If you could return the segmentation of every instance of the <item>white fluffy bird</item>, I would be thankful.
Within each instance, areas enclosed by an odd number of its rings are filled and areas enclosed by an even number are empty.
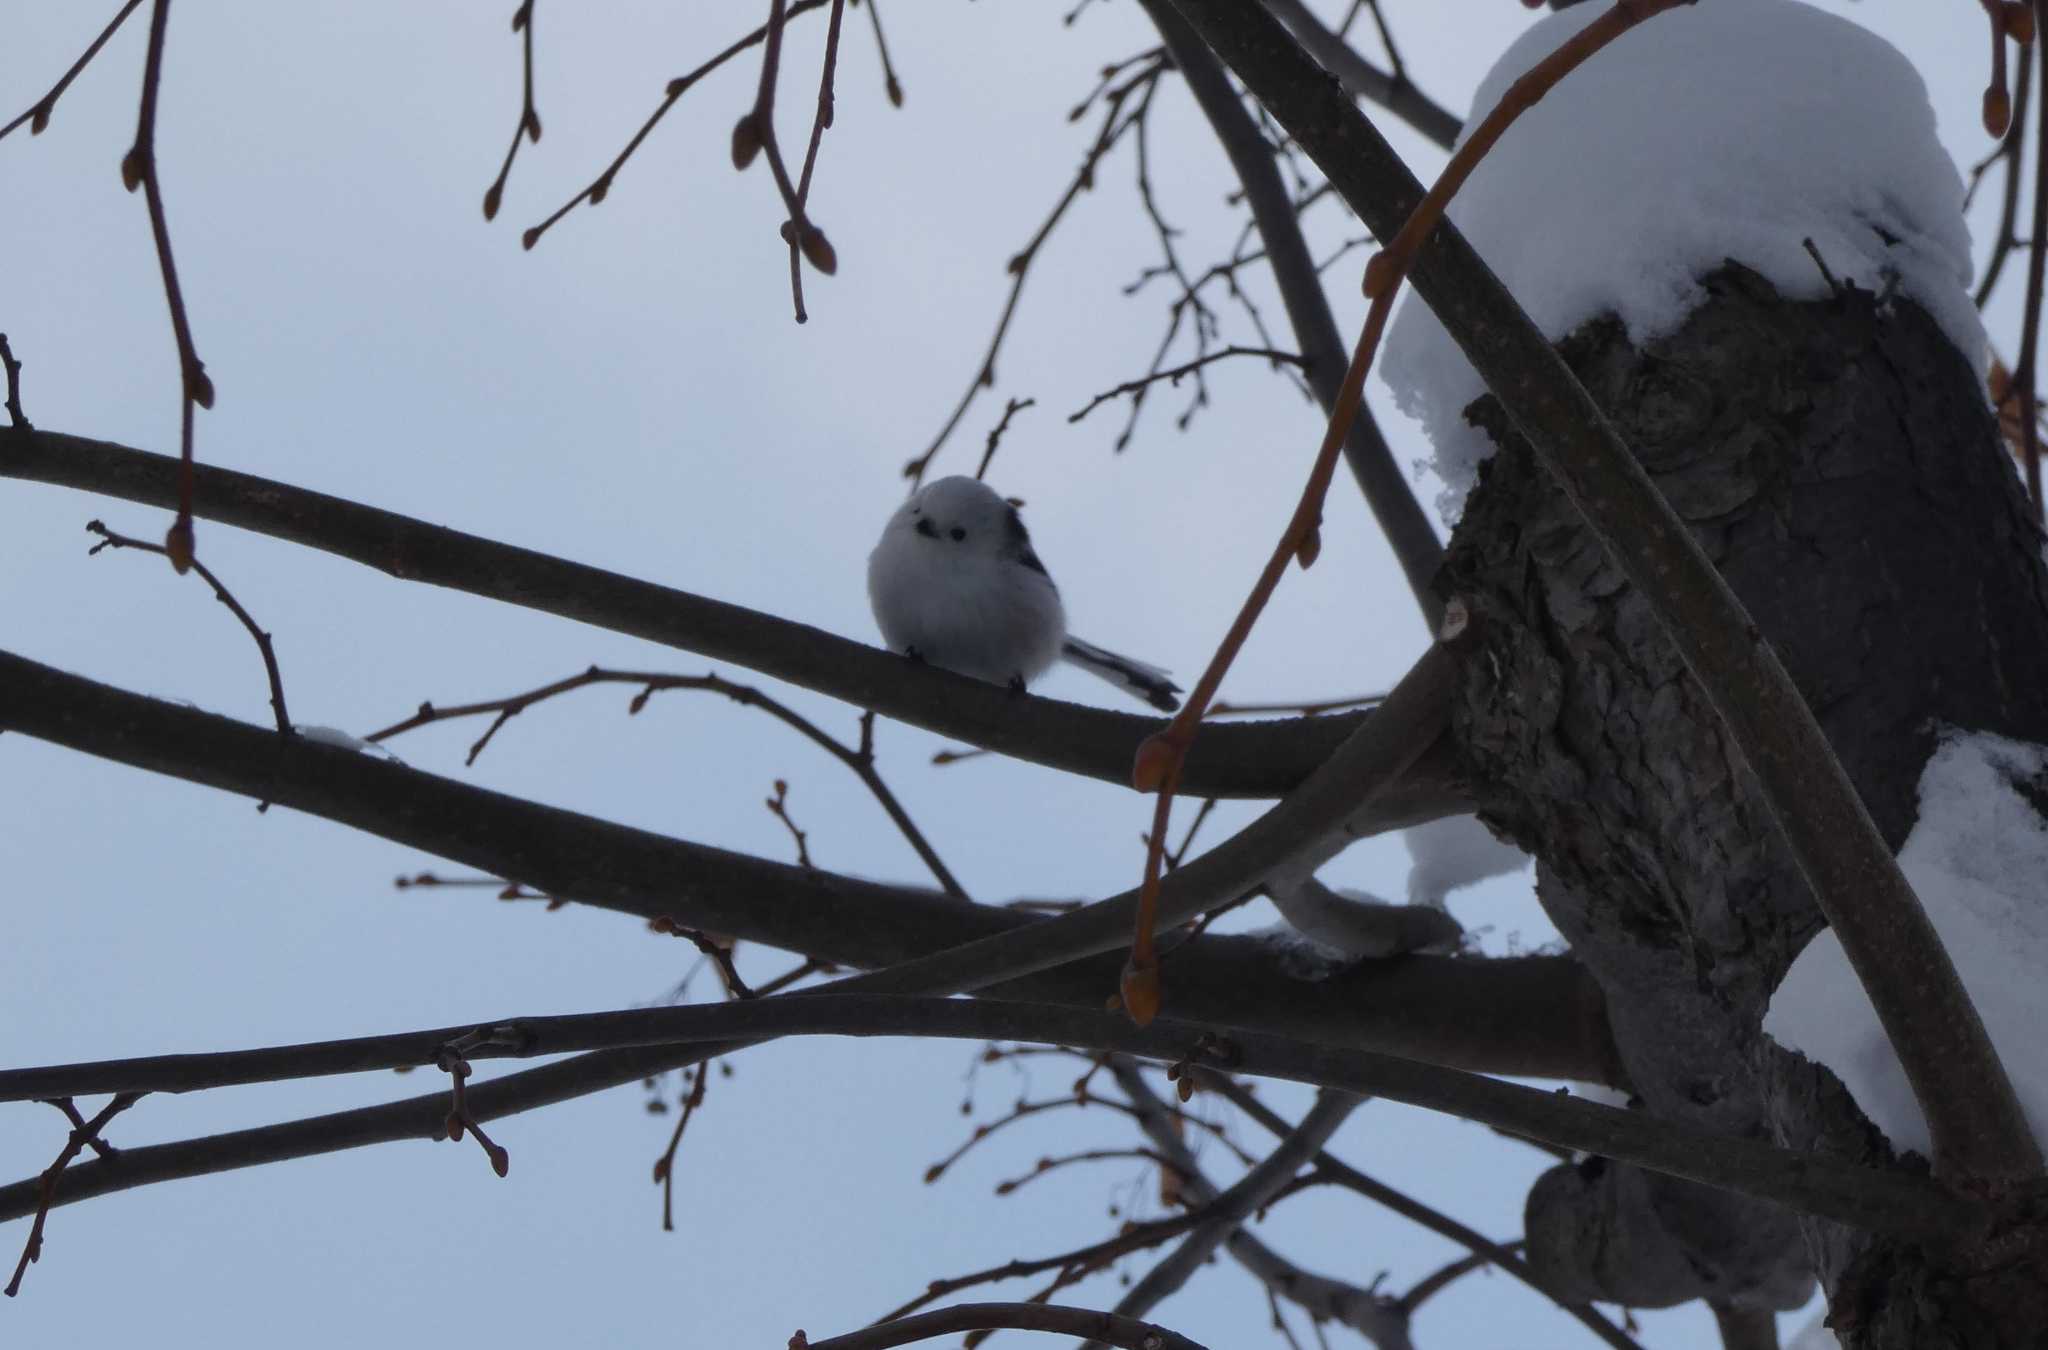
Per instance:
[[[892,515],[868,561],[868,587],[873,613],[889,649],[948,670],[1021,689],[1061,658],[1124,689],[1157,708],[1170,712],[1179,706],[1178,689],[1162,669],[1112,653],[1068,635],[1060,594],[1034,551],[1018,510],[988,486],[973,478],[953,475],[922,486]]]

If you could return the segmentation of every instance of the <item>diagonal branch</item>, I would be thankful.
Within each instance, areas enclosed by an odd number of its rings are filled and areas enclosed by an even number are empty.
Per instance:
[[[271,635],[260,627],[247,610],[205,564],[194,558],[190,564],[193,571],[212,588],[216,599],[230,610],[255,642],[264,666],[270,690],[270,700],[278,732],[283,735],[293,735],[293,728],[288,716],[279,668]],[[103,540],[89,551],[95,554],[105,548],[130,548],[164,556],[168,551],[164,546],[121,535],[107,528],[100,520],[89,521],[86,529]]]
[[[1309,383],[1326,414],[1337,409],[1349,356],[1298,221],[1297,209],[1275,165],[1270,147],[1246,112],[1217,59],[1173,9],[1170,0],[1143,0],[1144,6],[1178,64],[1242,184],[1308,370]],[[1442,626],[1443,604],[1431,587],[1442,558],[1442,546],[1371,415],[1361,404],[1344,442],[1345,459],[1396,558],[1431,632]]]
[[[1341,37],[1329,30],[1302,0],[1262,0],[1267,10],[1282,22],[1316,61],[1339,80],[1346,93],[1381,105],[1446,151],[1452,148],[1462,125],[1458,117],[1434,102],[1409,82],[1396,56],[1393,72],[1383,71],[1364,58]],[[1373,17],[1380,19],[1376,4]]]
[[[1824,914],[1834,927],[1898,1054],[1934,1137],[1937,1167],[1947,1174],[2030,1178],[2043,1162],[2002,1065],[1935,931],[1788,673],[1698,544],[1563,361],[1447,220],[1415,257],[1414,283],[1634,587],[1643,595],[1739,747]],[[1374,127],[1267,13],[1232,0],[1173,0],[1182,13],[1308,152],[1378,236],[1391,239],[1421,200],[1421,189]],[[1585,31],[1633,13],[1623,5]]]
[[[143,0],[128,0],[73,64],[45,94],[20,114],[0,128],[1,139],[25,123],[30,126],[31,135],[39,135],[46,127],[56,102],[128,18],[140,5]]]

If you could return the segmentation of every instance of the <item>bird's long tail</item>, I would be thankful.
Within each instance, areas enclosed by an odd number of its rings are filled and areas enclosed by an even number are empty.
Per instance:
[[[1170,713],[1179,707],[1179,689],[1163,669],[1122,656],[1069,636],[1063,641],[1062,656],[1066,661],[1122,688],[1156,708]]]

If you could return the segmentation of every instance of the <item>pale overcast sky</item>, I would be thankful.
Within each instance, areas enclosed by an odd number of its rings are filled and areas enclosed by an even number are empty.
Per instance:
[[[759,68],[749,56],[691,91],[594,209],[578,209],[528,254],[518,236],[591,179],[680,73],[757,21],[764,5],[539,5],[540,144],[524,148],[496,224],[477,211],[517,115],[519,49],[503,5],[185,3],[171,15],[158,140],[170,220],[194,328],[220,400],[199,422],[200,458],[870,638],[861,563],[917,454],[973,374],[1008,283],[1002,268],[1073,172],[1090,127],[1062,120],[1102,64],[1154,41],[1128,0],[1060,21],[1065,4],[889,4],[884,16],[908,103],[888,107],[865,14],[849,14],[837,107],[812,198],[841,270],[807,278],[811,323],[791,323],[777,202],[765,172],[733,173],[726,145]],[[628,1088],[497,1123],[513,1169],[501,1182],[471,1145],[401,1143],[147,1188],[56,1211],[21,1298],[0,1307],[0,1340],[43,1348],[136,1344],[772,1346],[852,1329],[946,1275],[1085,1243],[1156,1200],[1138,1164],[1077,1168],[998,1201],[989,1188],[1051,1152],[1133,1139],[1104,1113],[1020,1126],[928,1189],[919,1177],[972,1126],[958,1112],[974,1046],[814,1040],[748,1051],[713,1088],[680,1158],[677,1232],[664,1235],[650,1169],[670,1129]],[[499,905],[476,892],[396,892],[390,880],[434,861],[340,827],[9,736],[0,739],[0,864],[11,898],[0,962],[0,1064],[238,1047],[639,1003],[664,996],[694,954],[614,914]],[[1156,396],[1129,451],[1111,455],[1120,409],[1066,423],[1092,393],[1142,372],[1162,329],[1166,294],[1120,290],[1156,258],[1123,151],[1045,249],[998,370],[999,386],[969,413],[940,468],[968,472],[1006,397],[1028,397],[990,479],[1021,498],[1078,632],[1191,676],[1200,669],[1294,500],[1321,418],[1255,362],[1214,371],[1214,405],[1176,434],[1177,392]],[[145,214],[116,172],[133,130],[146,7],[65,95],[45,135],[0,141],[0,324],[27,365],[23,401],[38,426],[175,452],[176,368]],[[668,694],[628,721],[621,691],[596,691],[523,715],[467,770],[471,726],[434,728],[394,744],[413,766],[681,837],[786,859],[790,840],[760,802],[780,776],[821,867],[912,880],[918,864],[850,776],[769,720],[695,694]],[[295,720],[368,732],[417,706],[511,693],[598,662],[697,673],[704,661],[510,607],[390,580],[343,561],[200,522],[202,554],[274,634]],[[251,645],[196,581],[134,554],[87,556],[86,520],[156,538],[162,513],[13,481],[0,486],[0,608],[12,652],[261,724],[266,692]],[[1135,880],[1149,805],[1127,791],[989,759],[934,770],[932,736],[885,724],[879,746],[890,779],[974,894],[1101,897]],[[1290,576],[1224,692],[1235,699],[1310,698],[1385,688],[1421,650],[1424,629],[1348,480],[1338,480],[1316,570]],[[1337,1136],[1338,1153],[1495,1237],[1517,1235],[1523,1191],[1547,1158],[1461,1122],[1375,1102]],[[1279,1209],[1264,1236],[1315,1270],[1399,1290],[1457,1252],[1362,1204],[1313,1193]],[[1982,18],[1969,0],[1829,5],[1890,36],[1920,65],[1958,161],[1981,155]],[[426,1091],[421,1075],[358,1077],[146,1101],[111,1132],[117,1144],[169,1140]],[[1226,167],[1180,85],[1166,85],[1154,130],[1154,186],[1190,260],[1218,259],[1237,235]],[[1511,0],[1388,0],[1416,80],[1459,111],[1482,70],[1532,17]],[[1422,1346],[1578,1346],[1587,1333],[1506,1278],[1477,1275],[1431,1304],[1415,1328]],[[114,5],[0,5],[0,119],[29,104],[74,57]],[[1226,1261],[1153,1315],[1213,1347],[1274,1343],[1259,1288]],[[1551,938],[1524,875],[1459,894],[1452,908],[1495,951]],[[54,1110],[0,1107],[0,1171],[9,1182],[42,1169],[64,1138]],[[823,23],[792,24],[780,124],[793,142],[807,123]],[[1407,853],[1392,837],[1353,850],[1329,875],[1390,897],[1404,893]],[[1647,1347],[1714,1344],[1698,1307],[1642,1318]],[[996,1115],[1021,1089],[1007,1068],[980,1076],[974,1119]],[[1109,704],[1108,686],[1059,673],[1044,693]],[[786,690],[791,703],[850,733],[852,710]],[[1341,326],[1359,317],[1353,267],[1331,281]],[[1404,463],[1426,449],[1374,391]],[[0,1226],[0,1258],[10,1270],[27,1223]],[[1067,1297],[1103,1307],[1120,1291],[1102,1279]],[[1031,1090],[1057,1094],[1073,1074],[1044,1067]],[[1419,172],[1441,157],[1396,127]],[[1250,815],[1220,810],[1212,841]],[[1320,248],[1348,232],[1327,212]],[[972,1296],[1025,1297],[1027,1281]]]

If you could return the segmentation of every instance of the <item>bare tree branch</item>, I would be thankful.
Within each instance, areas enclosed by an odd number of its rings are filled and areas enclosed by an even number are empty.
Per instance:
[[[1453,1242],[1525,1284],[1553,1302],[1617,1350],[1643,1350],[1640,1346],[1589,1305],[1569,1303],[1547,1289],[1526,1262],[1503,1245],[1494,1243],[1475,1230],[1353,1168],[1326,1151],[1316,1157],[1317,1170],[1332,1181]],[[1288,1122],[1226,1074],[1198,1069],[1198,1080],[1208,1089],[1220,1093],[1275,1137],[1285,1137],[1290,1127]],[[1426,1293],[1420,1284],[1403,1304],[1411,1314]]]
[[[1445,150],[1451,149],[1462,125],[1459,118],[1429,98],[1408,81],[1396,55],[1394,72],[1389,73],[1371,64],[1341,37],[1327,29],[1302,0],[1263,0],[1265,7],[1289,29],[1313,58],[1340,81],[1346,93],[1381,105]],[[1376,4],[1372,9],[1376,20],[1381,19]]]
[[[1270,1250],[1242,1225],[1266,1205],[1324,1146],[1362,1099],[1324,1090],[1309,1113],[1284,1137],[1276,1148],[1230,1187],[1221,1190],[1203,1174],[1165,1114],[1164,1106],[1133,1065],[1119,1059],[1111,1066],[1118,1082],[1138,1111],[1141,1128],[1184,1175],[1185,1194],[1205,1213],[1201,1223],[1166,1260],[1157,1265],[1117,1303],[1118,1314],[1139,1317],[1181,1287],[1221,1244],[1273,1293],[1303,1306],[1317,1322],[1333,1317],[1371,1340],[1381,1350],[1411,1350],[1405,1311],[1359,1287],[1302,1270]]]
[[[370,734],[365,740],[377,743],[427,724],[490,713],[494,721],[470,748],[466,762],[471,764],[506,721],[538,702],[594,684],[620,683],[644,686],[629,705],[629,713],[637,714],[654,692],[666,690],[704,690],[718,693],[742,705],[759,709],[802,735],[855,773],[946,892],[964,900],[968,895],[875,767],[872,711],[861,715],[859,741],[851,746],[825,732],[809,719],[756,689],[712,675],[694,676],[611,670],[595,667],[516,696],[443,708],[424,702],[412,717]]]
[[[808,992],[751,1000],[549,1017],[513,1018],[472,1026],[210,1056],[172,1057],[11,1072],[0,1081],[11,1098],[104,1082],[174,1081],[200,1073],[206,1081],[244,1081],[259,1068],[266,1079],[439,1061],[453,1041],[472,1059],[549,1055],[601,1046],[609,1050],[548,1067],[557,1071],[602,1063],[699,1061],[762,1038],[796,1035],[900,1036],[1016,1040],[1096,1050],[1283,1079],[1416,1105],[1707,1184],[1769,1199],[1792,1209],[1864,1228],[1942,1239],[1980,1237],[1996,1219],[1996,1206],[1913,1171],[1860,1166],[1447,1068],[1246,1031],[1223,1037],[1200,1025],[1161,1018],[1145,1029],[1100,1008],[1068,1008],[994,1000],[915,997],[886,991],[894,972],[878,972]],[[307,1153],[305,1131],[367,1116],[393,1116],[389,1138],[441,1136],[447,1115],[446,1093],[277,1127],[123,1151],[117,1164],[88,1162],[71,1168],[65,1199],[81,1199],[191,1171],[163,1172],[201,1151],[211,1171]],[[543,1068],[469,1087],[467,1110],[479,1122],[509,1113],[493,1090],[550,1072]],[[0,1221],[34,1211],[36,1182],[0,1188]],[[260,1138],[266,1147],[236,1153]],[[271,1152],[288,1138],[294,1151]]]
[[[891,887],[676,840],[477,788],[373,757],[131,694],[0,653],[0,726],[116,761],[299,809],[529,885],[552,897],[795,950],[840,965],[871,969],[1033,926],[1032,917],[999,907],[966,905],[933,891]],[[1621,1083],[1600,994],[1582,968],[1565,957],[1532,957],[1477,961],[1412,956],[1392,965],[1366,964],[1308,983],[1289,973],[1288,954],[1255,938],[1203,937],[1172,950],[1177,1015],[1392,1051],[1489,1072]],[[1003,984],[999,993],[1097,1007],[1116,976],[1112,957]],[[1211,890],[1227,891],[1260,862],[1254,857],[1243,871],[1209,872]]]
[[[194,510],[207,518],[345,557],[401,579],[437,585],[523,606],[743,666],[926,729],[1036,763],[1118,783],[1128,782],[1133,755],[1159,719],[1087,708],[1032,696],[907,661],[886,651],[769,615],[234,471],[200,465],[195,476]],[[1181,787],[1190,795],[1229,797],[1278,797],[1307,776],[1359,724],[1356,715],[1207,728],[1188,758]],[[0,476],[29,479],[158,506],[176,505],[178,461],[126,447],[57,433],[0,428]],[[1380,799],[1389,829],[1471,809],[1445,746],[1420,762],[1413,778]]]
[[[1089,1310],[1031,1302],[967,1304],[895,1320],[836,1337],[812,1342],[800,1331],[790,1338],[790,1350],[880,1350],[957,1332],[1002,1329],[1034,1330],[1093,1338],[1125,1350],[1204,1350],[1198,1343],[1162,1327]]]

